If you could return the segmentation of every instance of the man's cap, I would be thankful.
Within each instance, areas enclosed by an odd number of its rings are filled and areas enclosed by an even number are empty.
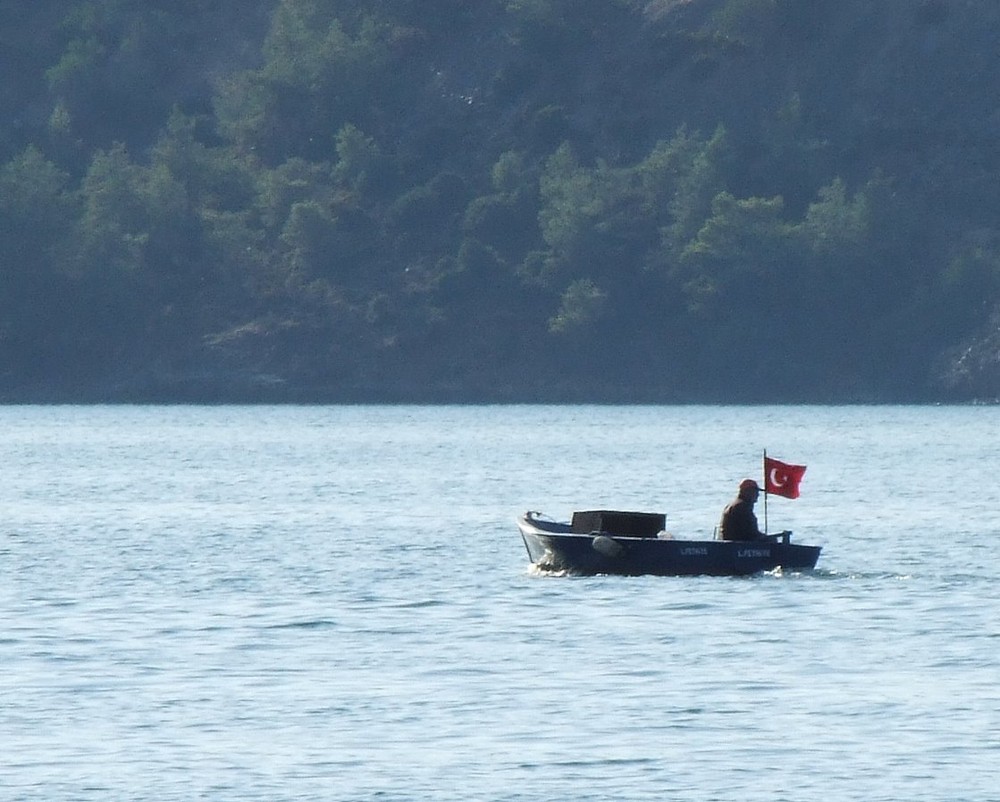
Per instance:
[[[755,480],[747,478],[741,481],[739,485],[739,490],[742,491],[751,489],[759,491],[759,486]]]

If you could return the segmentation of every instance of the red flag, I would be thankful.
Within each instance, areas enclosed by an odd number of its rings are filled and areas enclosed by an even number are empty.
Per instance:
[[[788,464],[772,458],[764,456],[765,492],[793,499],[799,497],[799,485],[806,470],[806,466]]]

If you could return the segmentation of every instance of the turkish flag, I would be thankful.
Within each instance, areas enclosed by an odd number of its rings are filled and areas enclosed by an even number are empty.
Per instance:
[[[793,499],[799,497],[799,485],[806,470],[806,466],[788,464],[765,456],[764,461],[765,483],[765,492]]]

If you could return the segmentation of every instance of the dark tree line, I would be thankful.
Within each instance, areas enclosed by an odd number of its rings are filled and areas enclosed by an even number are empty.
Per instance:
[[[994,54],[1000,9],[986,1],[957,4],[939,0],[687,0],[212,0],[37,0],[0,4],[0,250],[0,397],[7,400],[394,401],[887,401],[962,400],[1000,396],[1000,185],[993,88],[1000,80]]]

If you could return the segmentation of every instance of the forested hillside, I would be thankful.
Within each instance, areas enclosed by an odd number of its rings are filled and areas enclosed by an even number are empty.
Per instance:
[[[1000,395],[1000,4],[987,0],[257,0],[0,0],[0,401],[398,401],[843,402],[992,400]]]

